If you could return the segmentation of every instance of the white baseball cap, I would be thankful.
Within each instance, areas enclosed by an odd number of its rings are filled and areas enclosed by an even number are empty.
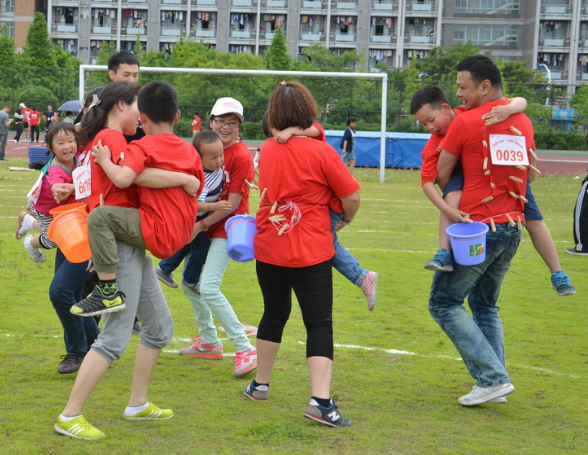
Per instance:
[[[24,103],[20,103],[19,106],[19,108],[26,108],[26,105]]]
[[[243,112],[243,107],[241,103],[237,100],[233,98],[229,97],[224,97],[218,99],[212,109],[211,114],[213,116],[220,116],[228,114],[236,114],[242,122],[244,121]]]

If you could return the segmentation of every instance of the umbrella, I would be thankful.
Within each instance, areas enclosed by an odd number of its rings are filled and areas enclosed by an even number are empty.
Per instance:
[[[81,109],[82,103],[78,100],[69,100],[71,101],[67,101],[61,105],[58,109],[60,111],[68,111],[77,112],[81,111]]]

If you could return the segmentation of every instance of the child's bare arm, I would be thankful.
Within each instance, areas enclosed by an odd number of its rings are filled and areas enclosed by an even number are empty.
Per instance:
[[[137,175],[131,168],[114,164],[111,159],[111,153],[108,146],[103,146],[100,140],[97,145],[93,147],[92,155],[96,164],[100,165],[111,181],[119,188],[126,188],[132,184]]]
[[[133,183],[140,186],[151,188],[163,188],[182,187],[191,197],[197,197],[201,182],[193,175],[156,168],[145,168],[141,174],[137,175]]]
[[[64,183],[56,183],[52,185],[51,189],[54,200],[58,203],[60,203],[68,198],[72,194],[74,193],[75,189],[74,184]]]
[[[228,215],[219,211],[215,211],[203,220],[206,226],[210,226],[223,219]],[[229,193],[228,197],[228,201],[231,205],[231,209],[229,213],[232,213],[239,205],[242,199],[243,195],[240,193]],[[202,226],[200,222],[195,224],[195,225],[190,241],[192,241],[202,230]]]
[[[198,202],[198,211],[215,212],[219,212],[227,214],[231,213],[234,210],[231,202],[225,200],[210,203],[204,202]]]
[[[456,208],[451,207],[445,200],[441,195],[435,186],[434,180],[426,183],[422,187],[423,191],[431,201],[450,221],[454,223],[461,222],[466,222],[466,218],[470,218],[468,214]]]
[[[485,125],[488,126],[498,123],[502,122],[509,118],[511,115],[524,112],[527,106],[527,102],[525,98],[519,97],[513,97],[515,98],[510,98],[507,105],[496,106],[492,108],[490,112],[481,117],[486,121]]]
[[[281,131],[279,131],[272,129],[272,133],[277,143],[286,143],[290,137],[295,136],[301,136],[316,137],[321,134],[318,128],[313,125],[307,129],[303,129],[299,127],[289,127]]]
[[[437,179],[436,181],[440,188],[443,189],[450,179],[454,168],[458,161],[458,157],[442,149],[437,162]]]

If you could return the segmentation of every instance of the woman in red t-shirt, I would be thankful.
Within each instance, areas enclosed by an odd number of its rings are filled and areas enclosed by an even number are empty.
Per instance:
[[[306,353],[311,382],[312,397],[306,409],[305,417],[333,427],[349,426],[352,421],[341,416],[330,394],[333,353],[332,316],[333,297],[331,260],[335,252],[330,226],[329,203],[334,193],[341,201],[346,216],[335,229],[343,228],[352,219],[359,207],[357,184],[332,146],[309,137],[292,137],[283,145],[269,138],[262,146],[259,164],[259,186],[264,195],[257,213],[257,232],[254,245],[258,279],[264,299],[264,312],[258,329],[258,370],[256,379],[245,388],[245,395],[255,400],[267,400],[271,373],[282,339],[283,330],[291,312],[292,290],[296,293],[307,332],[307,344]],[[317,118],[316,102],[306,87],[296,82],[282,82],[276,87],[269,102],[268,115],[269,128],[281,131],[289,127],[309,128]]]

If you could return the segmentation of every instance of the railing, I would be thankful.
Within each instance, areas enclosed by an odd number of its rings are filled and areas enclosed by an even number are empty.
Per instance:
[[[217,6],[217,0],[192,0],[192,5],[193,7],[202,6]]]
[[[351,33],[336,33],[335,36],[335,41],[338,42],[354,42],[356,41],[355,34]]]
[[[371,42],[380,43],[395,43],[396,41],[396,37],[391,35],[376,35],[372,33],[370,39]]]
[[[301,32],[301,40],[306,41],[322,41],[324,40],[323,36],[323,32],[314,33],[308,32],[307,33],[303,32],[302,34]]]
[[[353,1],[336,1],[334,6],[332,6],[336,9],[355,10],[357,10],[358,4],[357,6],[357,2]]]
[[[307,9],[322,9],[323,7],[323,1],[321,0],[303,0],[302,3],[301,7]]]
[[[428,44],[433,43],[433,36],[427,35],[409,35],[404,37],[409,41],[407,42],[418,44]]]
[[[216,38],[216,29],[199,29],[201,30],[196,30],[192,32],[192,36],[198,38]]]
[[[255,4],[253,0],[232,0],[231,5],[237,7],[250,7],[255,6]]]
[[[436,10],[436,6],[434,1],[432,1],[428,3],[422,2],[418,2],[418,0],[411,0],[413,1],[408,0],[406,4],[406,10],[409,11],[416,11],[423,12],[434,11]]]
[[[571,14],[572,11],[571,6],[567,5],[544,5],[546,4],[542,5],[541,12],[545,14]]]
[[[162,4],[181,5],[185,5],[187,4],[187,0],[162,0]]]
[[[392,12],[394,6],[392,1],[386,0],[373,0],[372,7],[373,10],[381,10],[383,11]]]
[[[230,36],[231,38],[246,39],[254,39],[255,37],[255,31],[247,30],[231,30]]]
[[[52,29],[53,32],[64,33],[77,33],[77,24],[63,24],[57,23],[59,24],[53,24]]]
[[[108,26],[109,27],[101,26],[93,26],[92,29],[92,33],[95,34],[116,34],[117,29],[116,27]]]
[[[268,8],[283,8],[287,7],[286,2],[286,0],[266,0],[265,5]]]
[[[161,31],[161,36],[172,37],[179,37],[185,34],[185,29],[178,27],[167,28],[162,26]]]
[[[146,35],[147,31],[147,27],[141,28],[126,27],[121,27],[121,31],[123,35],[135,35],[139,34],[142,35]]]

